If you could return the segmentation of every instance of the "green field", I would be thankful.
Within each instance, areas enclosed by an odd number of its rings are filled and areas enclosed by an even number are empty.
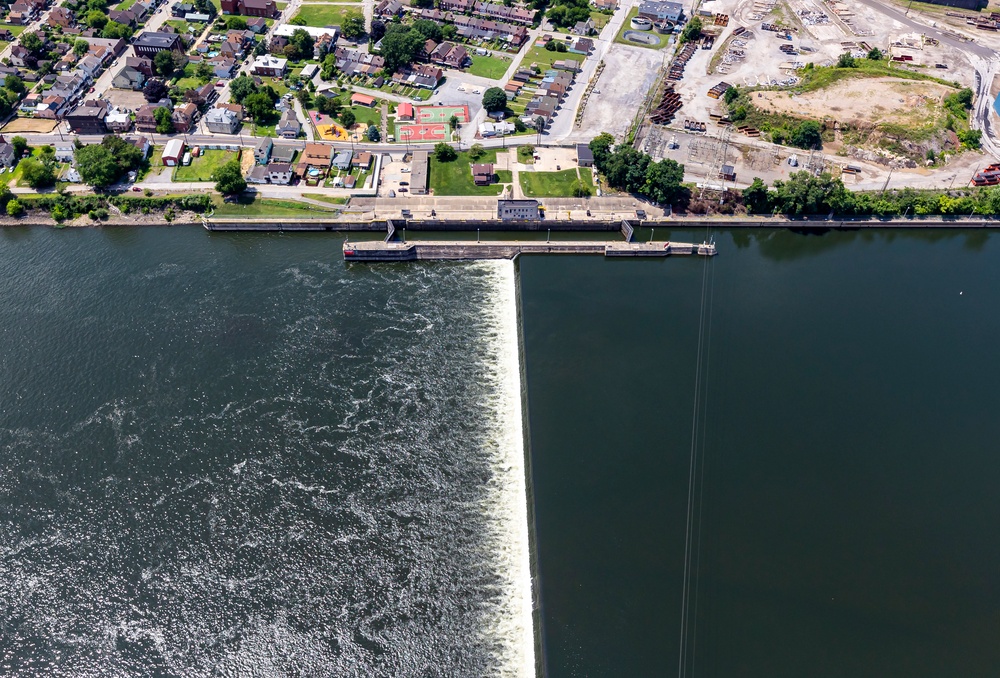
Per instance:
[[[261,198],[251,196],[241,197],[238,203],[225,203],[220,196],[213,196],[214,212],[212,217],[243,217],[250,218],[271,217],[314,218],[328,218],[338,212],[332,208],[327,209],[314,205],[288,200]]]
[[[504,187],[499,183],[486,186],[476,186],[473,181],[471,170],[472,161],[467,152],[461,152],[454,161],[443,163],[438,161],[432,154],[430,158],[430,169],[429,184],[435,195],[443,196],[447,195],[456,196],[492,196],[499,195]],[[480,163],[495,163],[496,151],[488,151],[475,162]],[[510,173],[506,171],[507,179],[511,180]]]
[[[813,91],[827,87],[841,80],[851,78],[878,77],[892,77],[916,80],[929,80],[950,87],[957,88],[957,83],[922,73],[915,72],[890,61],[882,60],[856,59],[854,68],[839,68],[835,66],[817,67],[810,69],[804,69],[798,72],[803,79],[794,89],[800,92]]]
[[[357,123],[361,123],[366,125],[374,125],[377,127],[381,127],[381,107],[378,101],[374,107],[360,106],[351,106],[350,110],[354,113]]]
[[[194,158],[189,166],[177,166],[174,171],[173,181],[178,182],[188,182],[211,181],[211,176],[213,172],[227,162],[238,157],[237,152],[218,150],[204,150],[200,157]]]
[[[196,64],[189,63],[184,67],[183,75],[173,82],[173,86],[184,92],[190,89],[195,89],[201,86],[207,82],[199,78],[195,75],[196,69]]]
[[[307,25],[312,27],[341,26],[347,13],[360,10],[357,8],[348,6],[324,5],[311,4],[302,6],[295,16],[304,19]]]
[[[492,56],[472,56],[472,65],[466,70],[470,74],[495,80],[500,79],[511,65],[511,59]]]
[[[137,0],[125,0],[117,5],[116,9],[120,11],[124,11],[130,8]]]
[[[529,67],[535,63],[543,71],[551,68],[551,64],[558,60],[569,59],[575,59],[582,62],[582,56],[565,52],[549,51],[540,47],[532,46],[525,55],[521,63],[521,67]]]
[[[576,168],[553,172],[521,172],[519,176],[522,190],[527,197],[572,197],[575,184],[580,181],[593,191],[592,172],[588,169],[581,169],[578,176]]]

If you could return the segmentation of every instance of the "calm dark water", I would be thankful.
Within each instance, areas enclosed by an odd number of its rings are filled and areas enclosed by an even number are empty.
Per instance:
[[[687,675],[728,677],[993,676],[1000,674],[1000,375],[1000,238],[979,233],[772,235],[743,232],[719,236],[720,256],[710,264],[713,297],[704,409],[703,495]],[[545,662],[549,676],[670,676],[678,674],[684,537],[703,260],[627,262],[582,258],[521,259],[520,266]],[[700,240],[704,234],[674,233],[675,240]]]
[[[533,665],[513,265],[508,262],[435,266],[344,267],[338,238],[328,236],[210,235],[199,229],[37,230],[0,230],[0,676],[433,676],[523,675]]]

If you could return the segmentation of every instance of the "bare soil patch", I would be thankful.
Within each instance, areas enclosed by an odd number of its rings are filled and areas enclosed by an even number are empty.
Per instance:
[[[43,118],[25,118],[19,117],[12,120],[0,129],[1,133],[35,133],[44,134],[52,132],[57,125],[57,121]]]

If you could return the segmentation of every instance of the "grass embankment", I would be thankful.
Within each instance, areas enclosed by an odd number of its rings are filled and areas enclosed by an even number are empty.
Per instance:
[[[958,89],[958,83],[946,80],[927,74],[918,72],[899,66],[894,62],[883,60],[855,59],[855,67],[847,68],[842,68],[835,65],[809,68],[798,71],[802,81],[792,90],[799,93],[803,93],[828,87],[842,80],[853,78],[889,77],[936,82],[945,86]]]
[[[581,184],[592,192],[593,188],[592,172],[587,168],[579,170],[579,176],[576,168],[552,172],[523,172],[519,174],[521,188],[526,197],[572,197],[577,186]]]
[[[303,193],[301,197],[335,205],[346,205],[349,200],[347,197],[335,197],[319,193]]]
[[[280,217],[309,218],[328,218],[338,212],[334,208],[327,209],[319,206],[288,200],[274,199],[251,196],[241,197],[237,203],[225,203],[220,196],[213,196],[214,217],[234,217],[257,218]]]
[[[474,161],[470,158],[468,152],[459,153],[455,160],[447,162],[438,161],[432,153],[430,160],[430,167],[429,184],[435,195],[444,196],[492,196],[499,195],[503,189],[502,183],[511,183],[513,174],[509,171],[500,171],[496,172],[501,182],[485,186],[476,186],[471,173],[471,164],[494,163],[496,159],[496,151],[488,151]]]

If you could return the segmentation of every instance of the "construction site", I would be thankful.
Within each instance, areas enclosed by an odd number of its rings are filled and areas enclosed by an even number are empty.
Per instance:
[[[950,120],[945,109],[945,97],[965,87],[972,88],[982,99],[1000,89],[984,66],[994,49],[1000,49],[999,15],[940,8],[941,23],[924,12],[906,14],[906,3],[883,5],[872,0],[708,0],[696,10],[703,24],[702,39],[680,46],[664,62],[642,107],[640,124],[633,126],[634,145],[657,159],[671,158],[686,165],[687,179],[712,188],[749,184],[755,176],[771,182],[797,171],[829,171],[857,188],[879,187],[895,171],[895,184],[929,187],[968,182],[976,166],[983,167],[982,153],[964,150],[954,130],[967,129],[981,107]],[[772,143],[769,134],[751,124],[733,123],[723,100],[729,87],[736,87],[755,111],[787,119],[814,120],[823,125],[823,144],[803,149]],[[864,62],[874,49],[881,58],[878,67],[817,79],[818,68],[826,76],[845,54]],[[918,143],[886,143],[882,129],[910,131]],[[983,116],[993,117],[992,96]],[[992,127],[1000,131],[999,117]]]

